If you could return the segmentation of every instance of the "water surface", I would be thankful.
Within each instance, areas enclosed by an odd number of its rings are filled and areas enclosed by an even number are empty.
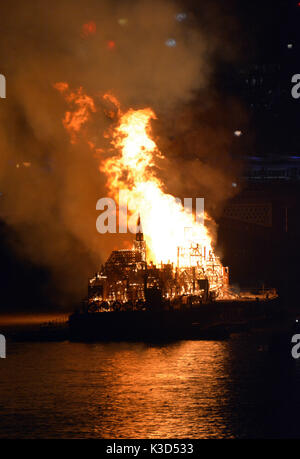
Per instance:
[[[300,361],[293,360],[289,355],[279,355],[264,348],[258,336],[238,335],[227,341],[220,342],[206,341],[185,341],[162,345],[135,343],[108,343],[90,344],[65,342],[59,343],[8,343],[7,358],[0,360],[0,437],[21,438],[239,438],[300,437]]]

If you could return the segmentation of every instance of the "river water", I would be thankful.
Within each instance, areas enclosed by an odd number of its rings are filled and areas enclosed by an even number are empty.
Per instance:
[[[287,353],[271,352],[258,335],[234,335],[229,341],[184,341],[167,344],[116,343],[90,344],[64,342],[58,343],[7,343],[7,359],[0,359],[0,437],[19,438],[241,438],[300,438],[300,360],[295,360]]]

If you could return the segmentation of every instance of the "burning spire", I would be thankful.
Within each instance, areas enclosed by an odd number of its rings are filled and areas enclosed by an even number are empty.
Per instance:
[[[143,241],[144,239],[142,226],[141,222],[140,213],[138,216],[136,231],[136,240],[139,241]]]
[[[136,230],[136,239],[134,242],[134,250],[135,250],[139,251],[142,255],[142,261],[146,262],[146,244],[144,240],[144,238],[142,226],[141,222],[140,213],[138,216]]]

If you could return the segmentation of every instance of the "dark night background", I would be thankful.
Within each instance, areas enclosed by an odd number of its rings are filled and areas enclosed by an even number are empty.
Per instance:
[[[297,1],[252,0],[231,2],[210,2],[219,13],[218,20],[214,21],[212,10],[207,20],[211,27],[222,28],[220,17],[233,18],[232,29],[228,32],[237,44],[238,54],[230,63],[219,53],[216,57],[217,64],[213,77],[218,93],[218,103],[221,107],[224,100],[236,100],[246,114],[242,122],[238,112],[227,113],[233,130],[240,129],[244,135],[233,140],[232,149],[244,158],[244,171],[251,169],[251,158],[261,157],[271,165],[279,161],[284,164],[291,157],[300,157],[300,101],[291,98],[292,76],[300,72],[300,7]],[[219,217],[219,245],[224,261],[231,268],[231,283],[247,286],[257,285],[275,286],[285,300],[296,301],[296,287],[298,283],[299,247],[299,183],[298,177],[299,163],[293,179],[287,181],[258,179],[255,183],[241,173],[239,184],[241,196],[254,200],[267,199],[273,204],[273,222],[271,228],[265,229],[246,223],[231,223],[223,217]],[[25,257],[16,254],[15,246],[21,243],[15,230],[1,220],[0,225],[0,310],[4,312],[31,311],[52,311],[62,308],[72,308],[71,303],[60,304],[50,270],[31,262]],[[206,18],[206,2],[186,2],[186,9],[192,10],[197,18]],[[286,226],[286,208],[288,208],[288,230]],[[233,199],[240,200],[239,194]],[[1,200],[0,196],[0,220],[1,214]]]

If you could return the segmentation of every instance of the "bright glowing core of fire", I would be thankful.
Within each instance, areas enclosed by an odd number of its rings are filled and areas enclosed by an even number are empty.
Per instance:
[[[163,157],[151,137],[151,130],[150,121],[156,117],[152,109],[148,108],[143,110],[130,110],[121,116],[118,126],[112,133],[112,138],[111,142],[118,154],[104,162],[100,169],[108,176],[108,187],[111,193],[117,198],[119,190],[126,190],[128,206],[133,213],[140,214],[145,238],[148,250],[147,258],[157,263],[177,263],[178,247],[188,247],[198,244],[207,255],[212,250],[210,237],[204,225],[197,223],[192,213],[185,209],[181,202],[171,195],[164,192],[164,185],[156,175],[155,160]]]

